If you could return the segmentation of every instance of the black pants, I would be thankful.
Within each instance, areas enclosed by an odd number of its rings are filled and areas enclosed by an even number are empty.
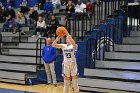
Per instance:
[[[51,37],[55,36],[56,27],[47,27],[45,33],[44,32],[44,37]]]
[[[37,32],[40,32],[40,35],[43,35],[43,33],[45,30],[45,28],[36,28],[34,35],[37,35]]]

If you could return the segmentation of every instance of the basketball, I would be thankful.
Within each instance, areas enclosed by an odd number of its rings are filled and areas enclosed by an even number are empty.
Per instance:
[[[58,27],[56,31],[56,35],[60,37],[61,38],[65,36],[67,32],[67,29],[64,27]]]

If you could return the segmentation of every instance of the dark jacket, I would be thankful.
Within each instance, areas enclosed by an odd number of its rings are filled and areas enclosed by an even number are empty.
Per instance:
[[[38,13],[39,12],[35,11],[33,13],[29,15],[29,19],[30,18],[34,20],[37,21],[38,17]]]
[[[10,14],[12,18],[15,18],[16,14],[15,16],[15,11],[12,9],[7,11],[7,16]]]

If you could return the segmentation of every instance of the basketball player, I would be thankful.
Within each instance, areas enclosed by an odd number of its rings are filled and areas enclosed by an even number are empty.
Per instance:
[[[66,32],[66,43],[68,44],[59,44],[57,43],[60,39],[59,35],[52,44],[53,47],[60,48],[62,49],[63,53],[64,60],[63,61],[63,69],[64,85],[64,93],[68,93],[68,92],[70,85],[70,79],[72,76],[72,84],[74,89],[74,93],[79,93],[78,80],[77,71],[77,67],[75,55],[75,52],[77,48],[77,45],[76,45],[74,40],[72,38],[68,32]]]

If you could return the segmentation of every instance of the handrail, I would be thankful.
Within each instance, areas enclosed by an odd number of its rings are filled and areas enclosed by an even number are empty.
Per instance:
[[[41,68],[41,63],[42,49],[42,44],[43,44],[42,40],[44,40],[45,42],[44,41],[46,47],[46,39],[47,38],[38,38],[36,42],[36,65],[37,67],[36,68],[37,70]],[[39,58],[39,64],[38,61],[38,56]],[[38,53],[39,50],[39,55]],[[40,48],[39,46],[40,44]],[[38,67],[39,67],[39,68],[38,69]]]

